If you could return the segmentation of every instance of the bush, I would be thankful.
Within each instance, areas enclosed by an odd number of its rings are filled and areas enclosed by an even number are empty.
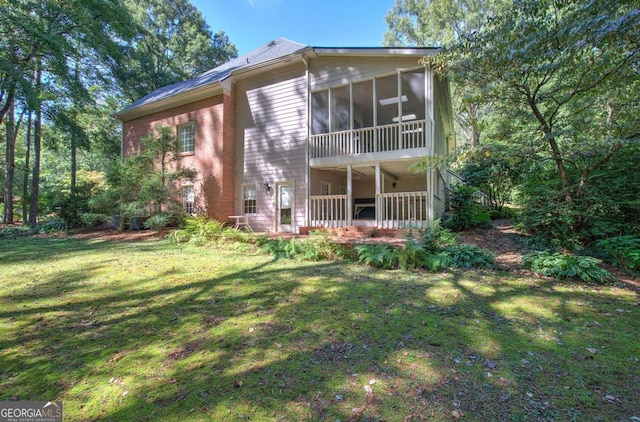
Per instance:
[[[108,215],[96,213],[84,213],[80,215],[80,220],[81,224],[85,227],[91,228],[99,226],[105,222],[109,217]]]
[[[169,234],[169,238],[176,243],[187,242],[191,244],[200,245],[220,239],[226,231],[234,230],[233,228],[225,227],[224,223],[216,220],[211,220],[203,216],[186,218],[183,224],[183,228],[173,231]]]
[[[629,236],[619,236],[603,240],[597,243],[597,247],[602,248],[615,264],[623,268],[628,271],[640,271],[640,238]]]
[[[448,246],[456,244],[456,235],[448,229],[443,227],[440,220],[434,220],[430,226],[421,234],[418,240],[425,252],[430,253],[435,253]]]
[[[490,266],[494,260],[494,256],[487,251],[475,245],[463,244],[453,245],[446,247],[443,252],[449,259],[449,265],[458,268],[481,268]]]
[[[569,202],[565,201],[557,179],[557,170],[553,163],[535,164],[518,190],[518,202],[520,206],[519,229],[543,239],[547,245],[568,250],[579,250],[594,244],[603,239],[621,236],[629,236],[640,237],[640,172],[628,170],[636,168],[640,158],[640,144],[635,143],[624,147],[607,162],[592,172],[583,190],[583,195]],[[570,167],[569,172],[570,179],[576,182],[580,179],[580,174]]]
[[[477,189],[469,186],[461,185],[452,186],[449,196],[450,205],[453,212],[451,216],[443,223],[445,227],[454,231],[460,231],[478,227],[490,227],[490,219],[488,211],[475,201]]]
[[[168,226],[172,219],[171,215],[163,213],[158,213],[160,214],[155,214],[146,219],[143,225],[147,229],[158,231],[162,230]]]
[[[282,238],[278,239],[258,238],[256,242],[264,251],[277,257],[294,258],[300,258],[315,261],[345,258],[349,256],[347,249],[331,241],[330,235],[326,232],[313,231],[307,239],[297,239],[293,238],[288,241]]]
[[[356,246],[358,262],[377,268],[384,269],[396,269],[398,266],[398,249],[392,245],[387,243],[377,243],[379,244],[363,245]]]
[[[587,282],[603,282],[613,278],[609,272],[604,269],[599,267],[601,260],[587,256],[580,256],[557,253],[552,253],[544,251],[540,251],[530,253],[524,256],[522,260],[523,265],[540,275],[549,276],[560,278],[578,278]]]
[[[33,231],[34,232],[40,234],[50,234],[67,230],[67,222],[63,219],[59,217],[49,217],[42,223],[37,226]]]

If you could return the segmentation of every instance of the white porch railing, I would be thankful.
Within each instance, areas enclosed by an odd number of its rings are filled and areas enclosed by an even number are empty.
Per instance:
[[[310,196],[310,218],[312,227],[323,227],[332,228],[345,227],[351,223],[351,219],[348,214],[348,206],[350,199],[350,195],[320,195],[320,196]]]
[[[381,126],[321,134],[311,136],[310,158],[323,158],[339,156],[403,150],[427,147],[426,120],[419,120]]]
[[[394,229],[403,228],[426,228],[428,224],[427,191],[411,192],[385,193],[376,195],[375,210],[377,227]],[[323,227],[334,228],[345,227],[352,224],[352,219],[349,213],[349,204],[352,199],[349,195],[321,195],[310,197],[310,224],[314,227]]]
[[[386,193],[376,195],[376,213],[377,227],[382,228],[396,229],[401,228],[426,228],[428,224],[427,191]]]

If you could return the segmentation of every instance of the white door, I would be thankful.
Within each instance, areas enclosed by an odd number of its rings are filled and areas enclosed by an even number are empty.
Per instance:
[[[290,183],[277,183],[277,232],[293,232],[294,222],[294,185]]]

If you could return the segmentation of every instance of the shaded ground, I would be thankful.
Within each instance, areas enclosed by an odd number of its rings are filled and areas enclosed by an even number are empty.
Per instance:
[[[507,270],[515,270],[521,268],[521,260],[527,249],[525,242],[525,236],[520,235],[514,230],[512,222],[508,220],[494,220],[492,229],[481,229],[460,233],[461,243],[466,243],[476,245],[489,250],[495,254],[495,264],[497,268]]]
[[[492,227],[488,229],[478,229],[457,233],[460,243],[465,243],[475,245],[491,251],[495,256],[495,269],[517,272],[522,271],[521,259],[529,251],[526,240],[526,236],[516,232],[511,221],[506,219],[492,221]],[[105,226],[91,230],[72,234],[70,236],[77,239],[113,240],[122,241],[153,241],[163,239],[168,234],[168,230],[158,232],[149,230],[119,232],[109,226]],[[378,236],[371,238],[351,238],[335,237],[336,241],[344,243],[363,243],[386,242],[400,245],[405,240],[401,237],[382,237]],[[602,264],[609,271],[621,282],[636,289],[640,289],[640,280],[631,276],[611,265]],[[281,233],[274,233],[273,237],[283,237]],[[286,237],[306,237],[298,235],[283,236]],[[0,225],[0,229],[8,226]]]

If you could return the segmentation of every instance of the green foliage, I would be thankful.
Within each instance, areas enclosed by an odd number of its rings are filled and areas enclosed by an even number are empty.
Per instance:
[[[383,269],[399,269],[408,270],[422,268],[432,271],[438,271],[449,267],[468,268],[490,267],[494,259],[493,255],[483,249],[476,246],[456,243],[455,235],[443,227],[437,221],[416,239],[409,238],[399,247],[384,243],[368,245],[360,245],[356,247],[358,261],[366,265]]]
[[[521,207],[518,226],[522,230],[543,239],[548,245],[565,249],[574,250],[586,247],[601,239],[626,235],[640,237],[640,221],[637,217],[640,213],[640,172],[628,170],[636,167],[640,159],[640,145],[631,145],[623,148],[606,163],[591,173],[588,186],[584,191],[584,195],[568,203],[562,200],[562,193],[558,192],[557,185],[552,178],[553,167],[547,164],[533,166],[520,188],[518,202]]]
[[[484,209],[481,205],[476,202],[477,189],[470,186],[460,185],[456,185],[451,188],[449,195],[449,200],[452,211],[452,216],[442,223],[445,227],[454,231],[460,231],[478,227],[490,227],[490,219],[488,211]]]
[[[59,217],[48,217],[42,222],[36,226],[33,230],[35,233],[42,234],[52,234],[58,232],[62,232],[67,230],[67,221]]]
[[[496,143],[492,143],[469,149],[458,156],[459,174],[469,185],[477,188],[488,196],[492,210],[501,211],[506,203],[510,201],[512,192],[523,176],[524,168],[520,159],[514,153],[514,147]]]
[[[390,244],[386,243],[375,243],[377,244],[357,245],[356,249],[358,257],[358,262],[377,268],[384,269],[396,269],[398,266],[398,257],[399,253],[397,248]]]
[[[557,253],[552,253],[545,251],[538,251],[527,254],[523,257],[522,262],[525,267],[540,275],[549,276],[560,278],[577,278],[587,282],[597,282],[601,283],[613,278],[609,272],[598,266],[601,262],[599,259],[587,256],[581,256]]]
[[[491,104],[497,112],[493,117],[492,138],[513,146],[521,167],[541,170],[544,174],[529,173],[522,188],[526,201],[523,205],[523,224],[531,233],[542,236],[550,243],[576,249],[603,237],[635,233],[638,228],[636,183],[619,183],[626,177],[631,182],[635,177],[629,169],[636,167],[638,161],[621,166],[621,152],[637,145],[640,116],[637,112],[640,95],[640,80],[637,76],[640,55],[638,18],[640,13],[632,2],[572,1],[562,2],[518,2],[500,10],[478,30],[466,33],[452,46],[445,48],[443,54],[428,62],[458,83],[480,87],[480,98],[484,104]],[[606,191],[610,184],[615,193]]]
[[[282,238],[277,239],[259,238],[256,242],[264,251],[278,258],[298,258],[313,261],[331,260],[340,258],[349,259],[349,253],[346,248],[333,242],[329,234],[323,231],[312,231],[309,237],[302,239],[293,238],[288,241]]]
[[[225,226],[225,224],[216,220],[211,220],[204,216],[188,217],[184,220],[182,228],[173,231],[168,235],[169,239],[177,243],[188,242],[189,244],[202,245],[220,239],[226,231],[235,229]]]
[[[611,259],[615,264],[625,269],[626,270],[635,272],[640,271],[640,238],[631,236],[620,236],[599,241],[596,245],[597,247],[602,249]]]
[[[27,226],[17,226],[13,227],[7,227],[0,230],[0,238],[13,238],[21,236],[27,236],[33,234],[32,230]]]
[[[449,246],[456,244],[456,235],[448,229],[443,227],[439,219],[432,222],[429,226],[419,237],[419,242],[423,250],[427,253],[435,253]]]
[[[212,34],[201,12],[187,0],[177,0],[169,2],[161,0],[151,0],[143,2],[127,0],[126,4],[140,30],[132,47],[125,51],[125,66],[120,67],[117,74],[126,96],[133,101],[161,87],[185,80],[219,65],[237,56],[237,51],[223,31]]]
[[[446,247],[443,252],[450,259],[449,264],[454,267],[463,268],[484,268],[488,267],[493,263],[494,257],[491,253],[475,245],[463,244],[458,244]]]
[[[158,213],[160,214],[155,214],[146,219],[143,225],[147,229],[158,231],[162,230],[170,224],[172,220],[172,216],[168,214],[164,213]]]
[[[84,213],[80,215],[80,221],[82,226],[91,228],[99,226],[105,222],[110,218],[110,215],[103,214],[97,213]]]

